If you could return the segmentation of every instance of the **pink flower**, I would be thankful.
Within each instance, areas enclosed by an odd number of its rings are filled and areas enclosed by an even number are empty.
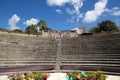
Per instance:
[[[8,74],[7,75],[8,79],[9,78],[14,76],[14,74],[10,73]]]
[[[79,73],[77,76],[78,80],[79,79],[81,78],[81,74]]]

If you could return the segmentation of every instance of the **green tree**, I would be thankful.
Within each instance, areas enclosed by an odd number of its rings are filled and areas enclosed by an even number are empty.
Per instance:
[[[19,33],[22,33],[23,31],[19,29],[16,29],[11,32]]]
[[[92,27],[89,32],[96,33],[100,32],[100,31],[99,27]]]
[[[105,32],[118,31],[119,29],[116,24],[117,23],[110,21],[112,20],[104,20],[106,21],[102,21],[101,23],[98,23],[98,25],[100,32]]]
[[[38,27],[39,25],[40,29],[41,30],[45,30],[43,31],[50,30],[51,30],[47,25],[45,21],[44,20],[40,20],[37,24]]]
[[[30,26],[26,27],[25,32],[29,34],[36,34],[34,35],[38,34],[37,27],[38,26],[31,24],[33,25],[28,25]]]

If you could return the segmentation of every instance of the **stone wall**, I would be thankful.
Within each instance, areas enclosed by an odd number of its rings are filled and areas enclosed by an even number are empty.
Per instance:
[[[42,35],[42,37],[61,37],[59,36],[64,37],[78,37],[78,35],[76,31],[73,31],[67,30],[65,31],[50,31],[44,32],[43,30]]]

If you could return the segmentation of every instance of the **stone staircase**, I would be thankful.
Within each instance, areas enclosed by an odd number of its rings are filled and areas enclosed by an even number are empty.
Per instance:
[[[104,71],[110,73],[114,73],[119,74],[120,72],[120,42],[119,44],[120,40],[120,34],[112,34],[110,35],[91,36],[83,36],[76,38],[64,38],[62,42],[63,43],[62,46],[62,53],[61,57],[62,62],[61,69],[64,70],[83,70],[92,71],[99,70]]]

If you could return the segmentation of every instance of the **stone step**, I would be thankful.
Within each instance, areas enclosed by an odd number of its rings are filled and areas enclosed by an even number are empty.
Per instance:
[[[77,64],[78,63],[62,63],[62,65],[66,65],[70,66],[68,65],[73,66],[71,65],[75,66],[73,65],[82,66],[80,65],[85,66],[111,66],[120,67],[120,64],[104,64],[92,63],[87,64],[85,63],[86,64],[81,63]]]
[[[97,56],[91,55],[73,55],[75,56],[71,55],[63,55],[65,56],[60,56],[64,59],[65,58],[70,59],[74,58],[72,59],[76,58],[77,60],[77,58],[82,59],[120,59],[120,56],[105,56],[95,55]]]
[[[113,63],[120,64],[120,61],[60,61],[63,63],[112,63],[115,64]]]
[[[76,51],[72,51],[73,50],[65,51],[65,52],[64,51],[61,53],[62,55],[73,55],[74,54],[74,55],[113,55],[113,56],[120,55],[120,53],[119,52],[113,52],[113,53],[112,52],[97,52],[96,53],[91,51],[91,52],[85,51],[85,52],[78,51],[76,50]],[[68,54],[67,52],[69,52]],[[71,51],[69,52],[69,51]],[[71,53],[70,53],[71,52]]]
[[[105,66],[99,65],[101,66],[97,65],[96,66],[92,65],[86,65],[88,66],[84,65],[62,65],[61,67],[62,71],[66,71],[64,72],[77,70],[82,71],[91,71],[89,72],[94,71],[101,71],[108,74],[120,75],[120,71],[119,66],[107,66],[103,65]]]
[[[55,65],[55,63],[5,63],[7,64],[2,63],[1,62],[0,67],[9,66],[23,66],[36,65]]]
[[[51,60],[47,61],[47,60],[42,61],[38,60],[30,60],[32,61],[28,60],[30,61],[20,60],[16,60],[18,61],[12,60],[5,60],[3,61],[4,60],[0,61],[0,63],[55,63],[57,61],[55,60]]]
[[[0,58],[0,61],[44,61],[42,60],[47,61],[55,61],[55,58],[36,58],[30,57],[32,58]]]
[[[5,73],[6,72],[7,73],[12,72],[16,73],[17,72],[26,72],[29,71],[27,72],[32,71],[44,71],[42,72],[49,71],[47,72],[51,71],[51,73],[53,69],[54,71],[54,65],[48,65],[50,64],[46,65],[41,65],[37,64],[39,65],[15,65],[3,67],[0,68],[0,73]]]
[[[79,59],[81,58],[77,59],[76,58],[72,59],[74,58],[68,59],[69,58],[65,58],[61,60],[64,61],[120,61],[120,59],[105,59],[107,58],[101,59],[89,59],[91,60],[85,59]]]

